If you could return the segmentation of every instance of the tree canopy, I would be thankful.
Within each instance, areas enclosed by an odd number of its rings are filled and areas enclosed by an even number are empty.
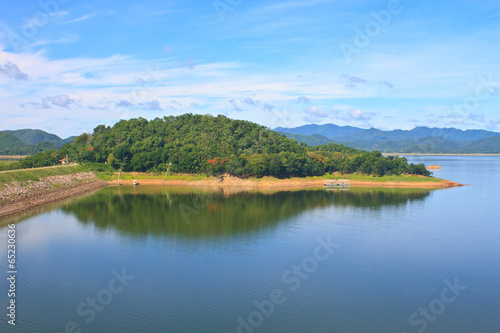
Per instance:
[[[330,143],[312,147],[302,144],[268,128],[248,121],[230,119],[222,116],[184,114],[180,116],[167,116],[149,121],[143,118],[121,120],[112,127],[101,125],[97,126],[91,134],[85,133],[79,136],[70,144],[66,144],[58,150],[47,151],[26,158],[20,162],[23,167],[52,165],[68,154],[71,160],[81,163],[106,164],[112,168],[127,171],[152,172],[166,171],[171,163],[171,172],[188,173],[203,173],[214,175],[226,173],[237,176],[261,176],[270,175],[280,177],[321,175],[334,172],[386,175],[408,173],[413,174],[430,175],[423,164],[409,165],[404,157],[385,157],[379,152],[366,152],[342,145]]]

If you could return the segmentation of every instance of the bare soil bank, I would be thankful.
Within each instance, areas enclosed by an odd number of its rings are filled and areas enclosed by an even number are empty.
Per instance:
[[[0,217],[4,217],[13,214],[46,204],[68,198],[83,193],[101,188],[108,185],[107,183],[98,179],[93,172],[82,172],[80,173],[47,177],[37,181],[28,181],[21,183],[17,183],[5,184],[0,187]]]
[[[225,177],[205,180],[172,180],[150,179],[138,179],[139,185],[159,185],[182,186],[232,186],[256,189],[282,189],[301,188],[324,187],[324,179],[278,179],[271,177],[264,177],[258,180],[241,179],[236,177],[226,175]],[[403,188],[445,188],[465,186],[462,184],[443,179],[439,182],[428,181],[414,182],[380,182],[365,180],[351,180],[351,187],[385,187],[392,188],[396,187]],[[133,185],[134,180],[114,180],[107,183],[113,185]]]

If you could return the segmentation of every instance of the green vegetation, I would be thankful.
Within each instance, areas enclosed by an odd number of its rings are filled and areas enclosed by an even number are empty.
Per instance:
[[[430,190],[412,189],[352,189],[348,191],[303,190],[297,191],[284,191],[268,194],[257,192],[243,192],[229,196],[221,191],[208,192],[191,188],[170,188],[146,186],[137,187],[107,187],[90,196],[75,200],[61,207],[62,210],[75,216],[79,223],[95,226],[99,231],[112,229],[136,237],[151,235],[169,235],[190,238],[219,238],[241,234],[246,236],[250,233],[263,231],[274,228],[281,223],[290,223],[290,219],[305,211],[329,206],[333,207],[354,206],[374,210],[380,209],[385,206],[404,206],[410,203],[423,201],[430,194]]]
[[[67,166],[60,166],[48,168],[28,169],[0,172],[0,184],[4,184],[14,182],[12,181],[21,182],[30,180],[33,181],[37,181],[43,178],[50,176],[71,174],[79,172],[86,171],[85,167],[77,165],[71,165]]]
[[[106,181],[111,181],[119,179],[122,180],[132,180],[149,179],[153,179],[178,180],[203,180],[210,179],[210,177],[204,175],[198,174],[170,174],[167,176],[161,173],[140,173],[120,172],[122,173],[114,172],[108,172],[97,172],[96,174],[99,179]]]
[[[70,160],[85,164],[91,164],[95,170],[110,172],[114,170],[163,173],[168,169],[173,173],[205,174],[214,176],[226,173],[242,177],[271,175],[277,177],[304,176],[318,176],[339,171],[345,173],[359,173],[378,176],[408,174],[431,175],[424,165],[408,164],[406,159],[392,156],[386,158],[379,152],[367,152],[333,143],[311,147],[297,142],[267,128],[247,121],[233,120],[223,116],[199,115],[186,114],[177,117],[171,116],[149,121],[143,118],[122,120],[111,127],[101,125],[95,128],[92,134],[85,133],[77,137],[72,144],[65,144],[60,150],[46,151],[23,159],[20,163],[23,168],[35,166],[53,165],[69,154]]]
[[[379,176],[371,175],[365,175],[357,173],[352,174],[342,175],[327,175],[321,178],[328,179],[340,179],[359,180],[379,182],[434,182],[438,183],[442,181],[440,178],[430,177],[420,177],[416,175],[410,175],[406,174],[394,175]]]
[[[25,130],[4,131],[0,131],[0,155],[32,155],[43,151],[52,150],[56,150],[65,144],[73,141],[74,137],[70,137],[66,139],[62,139],[55,135],[40,130],[24,129]]]
[[[500,136],[496,136],[470,141],[454,141],[436,136],[431,136],[417,139],[387,140],[383,140],[376,137],[371,138],[373,141],[362,140],[361,134],[357,141],[340,141],[343,139],[330,139],[320,134],[307,135],[284,133],[287,137],[297,140],[300,143],[305,143],[308,145],[320,145],[328,143],[342,143],[356,148],[371,151],[380,151],[386,153],[398,152],[404,154],[414,153],[425,154],[439,154],[443,153],[462,154],[495,154],[500,153]]]
[[[17,161],[0,161],[0,171],[13,170],[21,169],[20,168],[20,163]]]
[[[42,151],[54,149],[58,149],[60,147],[58,145],[45,141],[34,144],[30,144],[17,137],[13,134],[9,133],[6,131],[2,131],[0,134],[0,155],[26,155],[35,154]]]
[[[58,136],[54,134],[48,133],[44,131],[36,129],[23,129],[19,130],[9,130],[5,132],[12,134],[18,138],[30,144],[37,144],[42,142],[46,142],[51,143],[59,147],[67,143],[71,143],[75,137],[71,137],[64,139],[62,139]]]

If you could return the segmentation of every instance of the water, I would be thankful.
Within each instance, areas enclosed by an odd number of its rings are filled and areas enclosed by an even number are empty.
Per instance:
[[[352,189],[348,191],[313,190],[267,193],[152,187],[113,187],[42,209],[17,220],[17,315],[15,327],[7,324],[7,280],[0,280],[0,332],[398,332],[500,332],[500,311],[499,220],[500,157],[427,157],[408,157],[413,162],[442,165],[443,169],[434,172],[436,176],[471,185],[466,187],[441,190]],[[0,229],[2,271],[6,274],[6,225]]]

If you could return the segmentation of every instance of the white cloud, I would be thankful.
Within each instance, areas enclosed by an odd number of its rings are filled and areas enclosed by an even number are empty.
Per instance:
[[[313,107],[311,107],[304,110],[307,115],[317,118],[324,118],[328,116],[328,113],[325,111],[315,106]]]
[[[304,96],[301,96],[297,98],[297,102],[299,103],[308,104],[310,103],[310,99],[308,97]]]
[[[143,109],[151,111],[161,111],[162,109],[157,99],[145,103],[141,103],[140,105]]]
[[[357,121],[367,121],[372,119],[372,117],[376,114],[368,112],[363,112],[362,110],[358,109],[357,110],[353,110],[349,111],[348,116],[351,119]]]
[[[0,65],[0,73],[1,73],[12,79],[20,81],[28,81],[28,76],[25,72],[24,74],[17,65],[9,61],[7,61],[4,65]]]
[[[63,23],[67,24],[74,23],[86,20],[91,18],[97,15],[96,13],[92,13],[90,14],[86,14],[82,16],[66,22]]]
[[[70,109],[70,106],[80,104],[79,100],[72,98],[65,94],[61,94],[53,96],[41,98],[40,102],[31,102],[25,104],[32,105],[36,109],[49,109],[53,106],[58,106],[62,108]]]

